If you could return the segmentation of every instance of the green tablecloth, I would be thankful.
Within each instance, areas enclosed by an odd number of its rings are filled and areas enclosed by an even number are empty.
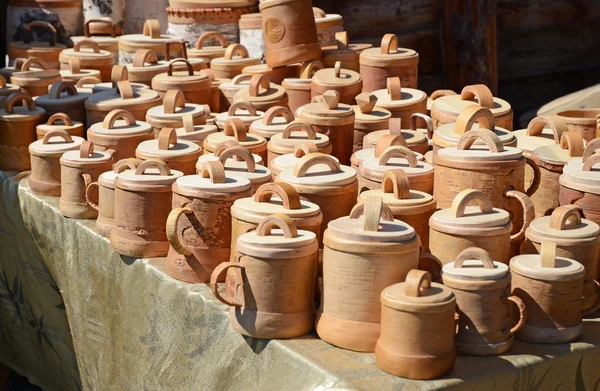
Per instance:
[[[514,390],[597,389],[600,384],[600,325],[597,320],[586,321],[583,337],[576,344],[538,345],[516,342],[510,353],[499,357],[475,357],[459,356],[454,369],[447,377],[430,382],[410,381],[387,374],[376,367],[374,354],[357,353],[338,349],[320,340],[313,334],[298,339],[261,341],[236,334],[229,325],[226,307],[215,299],[207,286],[186,284],[173,279],[164,272],[164,259],[135,259],[114,254],[108,241],[95,232],[94,221],[65,219],[57,209],[58,199],[33,195],[24,179],[18,190],[23,221],[13,221],[26,236],[22,223],[30,231],[41,254],[40,265],[46,266],[63,296],[83,390],[227,390],[364,389],[372,390],[453,388],[471,390]],[[1,357],[5,361],[38,380],[47,389],[75,389],[77,381],[58,387],[54,377],[62,378],[64,372],[41,378],[48,368],[71,368],[55,356],[47,356],[43,368],[27,365],[30,357],[45,349],[33,344],[27,348],[33,352]],[[20,246],[12,250],[13,256],[2,260],[2,267],[27,270],[23,265],[29,252],[37,250]],[[2,299],[1,316],[3,331],[14,332],[5,314],[6,303]],[[47,303],[38,316],[54,311],[53,303]],[[11,246],[11,240],[3,232],[2,247]],[[14,188],[12,192],[4,195],[6,214],[6,201],[14,197]],[[57,293],[45,290],[35,293],[43,296]],[[36,286],[42,284],[32,283],[30,289],[36,292]],[[70,374],[76,378],[75,364]]]

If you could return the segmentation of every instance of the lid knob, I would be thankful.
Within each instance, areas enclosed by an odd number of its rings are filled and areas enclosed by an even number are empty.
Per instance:
[[[177,144],[177,134],[174,128],[162,128],[159,134],[158,141],[158,150],[169,150],[171,146]]]
[[[67,114],[63,113],[56,113],[49,117],[47,121],[47,125],[56,125],[54,124],[58,121],[62,121],[63,122],[63,126],[72,126],[73,124],[72,120],[71,119]]]
[[[204,44],[207,40],[212,39],[216,40],[222,48],[228,47],[229,43],[225,37],[219,33],[215,31],[208,31],[199,36],[195,44],[195,48],[199,50],[203,48]]]
[[[549,126],[553,132],[554,140],[556,144],[560,143],[561,135],[566,132],[568,132],[568,128],[566,122],[560,117],[556,115],[551,115],[549,116],[542,116],[536,117],[529,122],[526,132],[526,136],[537,136],[541,135],[545,127]]]
[[[387,78],[387,90],[389,97],[391,101],[398,101],[402,100],[402,92],[401,81],[399,77],[391,77]]]
[[[339,102],[340,96],[339,92],[334,90],[328,90],[323,94],[321,95],[324,103],[327,109],[331,110],[335,109],[339,106]]]
[[[377,102],[377,98],[373,93],[364,92],[358,95],[357,95],[355,99],[361,112],[367,114],[372,112]]]
[[[375,148],[374,157],[380,157],[389,147],[394,146],[401,146],[408,147],[405,139],[401,133],[395,134],[387,134],[382,136],[377,143]]]
[[[432,280],[431,274],[428,272],[416,269],[412,269],[407,275],[405,282],[405,296],[413,297],[417,297],[421,296],[422,291],[425,291],[431,288]]]
[[[400,169],[395,169],[391,170],[385,170],[382,180],[382,188],[383,193],[393,193],[395,199],[406,199],[410,198],[410,185],[408,176],[404,170]]]
[[[555,209],[551,215],[550,222],[550,228],[558,230],[563,230],[573,228],[581,224],[581,216],[580,211],[578,206],[572,205],[565,205],[559,207]],[[572,224],[567,225],[568,221]]]
[[[378,165],[382,166],[386,166],[391,158],[405,158],[410,168],[415,168],[418,166],[418,162],[416,154],[408,148],[400,145],[391,146],[384,150],[379,159]]]

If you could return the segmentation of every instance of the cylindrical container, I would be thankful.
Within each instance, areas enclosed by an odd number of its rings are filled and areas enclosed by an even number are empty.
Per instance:
[[[318,59],[321,57],[321,46],[318,39],[316,25],[310,1],[300,0],[264,0],[259,5],[265,42],[266,63],[271,67],[275,67]]]
[[[26,60],[25,58],[17,58],[13,60],[12,66],[8,65],[2,68],[0,68],[0,74],[6,81],[10,81],[13,74],[21,71],[21,68],[23,64]]]
[[[123,159],[114,164],[113,169],[100,174],[97,181],[87,185],[85,194],[87,203],[98,211],[98,217],[96,221],[96,227],[99,233],[105,237],[109,237],[111,232],[115,225],[114,220],[115,198],[114,200],[115,188],[115,180],[118,174],[128,169],[134,172],[137,166],[132,159]]]
[[[67,49],[66,45],[57,42],[57,33],[56,29],[52,24],[42,21],[32,21],[24,27],[24,34],[23,41],[14,41],[9,43],[8,52],[8,56],[11,61],[17,58],[26,58],[24,59],[36,58],[40,59],[48,64],[48,68],[55,69],[59,69],[59,56],[62,50]],[[32,27],[40,27],[49,32],[49,39],[47,42],[33,41]]]
[[[319,69],[323,69],[323,64],[318,60],[304,63],[301,70],[299,78],[287,78],[282,81],[281,85],[285,88],[288,95],[288,106],[294,113],[301,107],[311,102],[311,87],[312,77]]]
[[[83,39],[91,39],[97,44],[100,49],[110,52],[113,58],[113,64],[118,64],[118,56],[119,52],[118,47],[118,43],[119,39],[118,34],[119,27],[109,18],[86,19],[84,26],[84,36],[72,36],[71,39],[75,45]],[[94,26],[91,28],[91,23]]]
[[[31,189],[34,193],[46,196],[60,196],[61,192],[61,173],[60,158],[64,152],[72,150],[78,149],[83,141],[83,138],[69,135],[65,130],[53,130],[46,133],[42,140],[37,140],[29,145],[29,151],[31,159],[31,173],[29,177],[29,182]]]
[[[220,264],[211,276],[211,287],[215,297],[231,307],[229,315],[233,329],[241,334],[256,338],[290,338],[304,335],[312,330],[315,315],[314,306],[314,288],[317,268],[318,248],[315,233],[308,231],[298,230],[292,220],[285,215],[276,214],[264,218],[259,224],[256,231],[243,234],[238,238],[236,246],[236,262]],[[238,270],[228,275],[228,283],[236,286],[236,291],[231,298],[223,298],[217,290],[217,282],[229,269]]]
[[[461,354],[481,356],[498,355],[506,352],[511,348],[514,339],[513,335],[523,327],[527,319],[526,304],[517,296],[509,296],[509,287],[511,278],[507,264],[493,261],[488,252],[478,248],[467,248],[460,253],[454,262],[445,264],[442,270],[442,277],[444,285],[451,289],[455,295],[458,308],[458,329],[455,339],[456,350]],[[512,320],[509,306],[511,302],[518,308],[520,316],[518,322],[511,327]]]
[[[214,152],[216,145],[223,141],[230,140],[236,141],[241,145],[249,149],[253,153],[255,153],[262,157],[263,161],[267,161],[267,142],[263,137],[252,134],[248,134],[243,121],[237,118],[232,118],[225,121],[224,131],[212,134],[205,139],[203,145],[205,155],[206,154]]]
[[[221,162],[204,162],[198,175],[189,175],[179,178],[173,185],[173,209],[169,215],[166,225],[167,237],[171,245],[167,258],[166,270],[171,276],[179,280],[192,283],[205,283],[210,281],[210,275],[219,264],[229,261],[232,235],[231,208],[234,202],[238,199],[251,196],[253,192],[250,180],[226,172]]]
[[[177,138],[183,140],[193,142],[201,146],[208,135],[218,132],[217,125],[209,125],[205,124],[197,125],[194,124],[194,118],[192,114],[186,114],[182,115],[183,127],[176,128]]]
[[[145,257],[163,257],[167,255],[169,247],[165,226],[172,206],[172,185],[179,178],[183,176],[182,172],[170,169],[167,164],[159,160],[153,159],[142,162],[134,171],[125,171],[117,175],[115,181],[114,208],[114,222],[115,226],[110,233],[110,241],[113,248],[119,254],[138,258]]]
[[[323,215],[323,222],[321,226],[325,227],[331,221],[349,214],[355,204],[358,193],[358,186],[356,178],[356,171],[350,167],[339,164],[332,156],[316,152],[307,154],[299,160],[294,167],[282,171],[277,178],[276,182],[284,182],[293,186],[301,196],[319,206]]]
[[[67,114],[61,113],[56,113],[49,117],[47,122],[36,126],[36,132],[38,141],[39,140],[43,139],[46,134],[51,131],[58,130],[62,130],[66,131],[69,135],[73,136],[84,137],[84,128],[82,122],[72,121],[71,119]],[[61,124],[57,124],[60,120]]]
[[[326,68],[333,68],[336,62],[340,61],[342,67],[356,72],[360,72],[360,65],[359,56],[363,51],[372,47],[372,44],[362,43],[358,43],[349,44],[347,32],[343,31],[335,33],[335,44],[330,46],[322,46],[322,60]]]
[[[391,77],[399,77],[402,85],[412,89],[417,88],[418,82],[418,70],[419,56],[417,52],[411,49],[399,48],[396,34],[385,34],[382,39],[381,43],[381,47],[366,49],[360,55],[360,72],[363,79],[363,92],[370,92],[387,88],[387,79]]]
[[[219,103],[222,111],[229,109],[230,105],[235,102],[235,94],[244,87],[249,85],[252,76],[247,74],[241,74],[236,76],[228,82],[221,83],[218,88],[220,93],[220,99]]]
[[[226,113],[224,112],[217,114],[215,122],[219,129],[224,129],[226,121],[229,119],[240,119],[244,124],[247,131],[253,122],[257,120],[262,119],[265,113],[262,111],[256,110],[252,104],[248,102],[242,101],[237,101],[231,105]]]
[[[6,79],[2,76],[0,76],[0,109],[3,109],[5,107],[5,103],[6,97],[13,93],[21,91],[20,87],[16,85],[7,83]]]
[[[378,340],[375,351],[377,365],[382,369],[394,375],[412,379],[427,380],[439,377],[450,371],[455,361],[456,353],[454,344],[456,325],[455,318],[456,298],[450,289],[441,284],[433,283],[429,273],[418,270],[413,270],[408,273],[405,282],[386,287],[381,294],[381,335]]]
[[[358,207],[352,215],[338,218],[329,222],[324,233],[323,270],[323,280],[321,290],[321,302],[317,313],[316,330],[320,338],[335,346],[356,351],[373,352],[380,333],[381,307],[379,299],[382,291],[390,285],[404,281],[410,270],[418,268],[420,241],[413,228],[401,221],[394,220],[390,210],[382,204],[382,199],[378,197],[369,197],[363,205],[364,217],[359,216]]]
[[[34,57],[26,60],[23,64],[20,71],[12,74],[11,79],[11,83],[21,87],[26,92],[33,97],[47,94],[49,85],[53,84],[60,81],[61,77],[58,69],[50,69],[48,64],[38,58]],[[31,69],[29,68],[35,64],[36,69]]]
[[[49,116],[58,113],[63,113],[67,115],[73,120],[87,124],[87,119],[85,107],[85,103],[91,95],[84,93],[78,93],[75,85],[71,82],[60,81],[53,84],[48,94],[40,96],[35,100],[35,105],[44,108]]]
[[[150,140],[154,138],[153,130],[151,125],[142,121],[137,121],[131,113],[125,110],[116,109],[108,113],[102,122],[92,124],[87,133],[88,140],[93,142],[96,147],[101,147],[114,150],[118,159],[134,158],[137,146],[143,141]]]
[[[191,114],[193,123],[200,125],[205,124],[207,115],[205,106],[198,104],[190,103],[186,103],[185,95],[182,91],[173,89],[166,92],[163,101],[163,105],[150,108],[146,114],[146,121],[154,127],[155,136],[163,128],[178,128],[183,126],[183,116]]]
[[[270,108],[276,106],[282,106],[287,107],[288,101],[287,93],[284,88],[276,84],[270,82],[267,76],[258,74],[251,76],[249,85],[247,87],[243,87],[234,94],[234,101],[243,101],[251,103],[257,110],[266,111]]]
[[[213,58],[210,63],[210,67],[216,78],[227,78],[231,79],[242,73],[242,69],[247,66],[260,64],[261,62],[260,58],[254,57],[250,57],[246,48],[239,44],[230,44],[227,48],[223,57]]]
[[[129,64],[133,62],[133,58],[136,52],[140,49],[149,49],[155,51],[159,60],[166,60],[166,42],[173,40],[175,37],[161,34],[159,21],[155,19],[149,19],[145,21],[142,34],[132,34],[122,35],[119,39],[119,64]]]
[[[269,163],[275,158],[282,155],[292,153],[297,145],[310,141],[316,146],[318,152],[329,154],[332,152],[332,146],[329,140],[329,137],[324,134],[315,132],[309,123],[299,120],[295,120],[287,126],[283,132],[272,136],[267,146],[268,150],[268,155],[267,160]]]
[[[402,129],[402,120],[398,118],[390,118],[387,129],[371,132],[366,134],[363,139],[363,149],[376,148],[380,139],[386,135],[400,136],[404,140],[405,146],[417,153],[424,155],[429,151],[429,135],[433,133],[433,129],[429,126],[431,122],[430,118],[420,113],[416,113],[411,116],[410,129]],[[417,128],[417,119],[421,119],[426,122],[426,128]]]
[[[390,129],[390,121],[391,115],[390,111],[376,106],[377,98],[375,95],[368,93],[361,93],[355,97],[357,104],[353,108],[355,113],[354,132],[354,141],[353,154],[364,148],[363,141],[365,137],[372,132],[381,130]]]
[[[384,172],[383,178],[381,184],[381,188],[360,193],[358,200],[359,203],[364,203],[367,197],[374,196],[381,197],[383,201],[391,210],[395,219],[401,220],[411,226],[420,238],[422,252],[429,252],[429,220],[431,216],[436,210],[436,200],[429,194],[416,190],[411,189],[408,176],[404,170],[400,169],[391,169]]]
[[[253,13],[240,16],[239,24],[240,44],[247,48],[250,56],[262,59],[264,59],[265,51],[265,42],[263,34],[261,14],[259,13]]]
[[[286,154],[278,156],[273,159],[269,162],[269,168],[272,173],[274,181],[280,173],[286,169],[293,168],[300,159],[304,156],[310,153],[318,152],[317,146],[311,141],[305,141],[305,142],[298,144],[294,147],[293,152]],[[339,163],[338,159],[332,156],[331,157]]]
[[[327,46],[335,44],[335,34],[344,31],[343,20],[342,16],[338,14],[327,14],[321,9],[313,6],[313,13],[315,21],[318,40],[321,46]]]
[[[409,148],[406,141],[401,133],[395,135],[391,134],[384,134],[378,141],[376,145],[370,148],[360,150],[354,153],[351,158],[351,166],[358,171],[363,161],[375,158],[380,158],[384,151],[391,146],[403,146]],[[413,150],[414,155],[418,161],[425,161],[424,155]],[[392,119],[393,121],[398,119]]]
[[[75,58],[79,60],[80,66],[86,69],[95,69],[100,71],[101,79],[105,82],[110,81],[113,59],[112,53],[108,51],[100,49],[99,45],[94,41],[90,39],[83,39],[76,43],[73,48],[66,49],[61,52],[59,58],[61,69],[69,69],[69,60]]]
[[[250,125],[249,133],[263,137],[268,141],[274,135],[283,133],[287,126],[295,119],[293,113],[289,108],[281,106],[274,106],[267,110],[263,118],[255,121]]]
[[[78,58],[71,58],[65,68],[64,68],[59,71],[62,81],[69,81],[75,83],[84,78],[91,77],[100,79],[101,75],[99,70],[95,69],[82,69]]]
[[[427,115],[430,116],[431,114],[431,109],[435,100],[443,96],[452,95],[456,95],[458,94],[454,91],[449,89],[441,89],[433,91],[430,95],[429,94],[427,105]]]
[[[367,159],[362,161],[358,169],[359,194],[367,190],[375,190],[380,188],[386,171],[392,169],[401,169],[405,171],[409,180],[410,188],[430,194],[433,194],[434,186],[434,167],[430,164],[423,161],[419,161],[416,154],[407,147],[399,145],[395,145],[389,147],[382,152],[380,156]]]
[[[512,293],[522,299],[526,306],[528,314],[526,323],[516,336],[519,340],[536,343],[546,343],[553,344],[566,343],[577,339],[582,333],[582,311],[588,310],[582,306],[582,297],[585,271],[583,266],[578,262],[568,258],[556,256],[556,242],[542,242],[541,254],[520,255],[512,258],[510,262],[510,267],[512,278],[511,285]],[[598,291],[598,282],[589,282]]]
[[[198,158],[202,153],[202,148],[193,142],[178,139],[175,129],[171,128],[163,128],[159,134],[158,139],[153,139],[141,142],[135,151],[135,155],[138,159],[145,160],[160,160],[167,164],[169,168],[182,172],[185,175],[192,175],[196,173],[196,162]]]
[[[534,254],[540,251],[542,242],[556,242],[556,255],[575,260],[585,266],[585,281],[599,280],[598,262],[600,255],[600,228],[598,224],[586,219],[582,219],[578,208],[572,205],[565,205],[555,209],[551,216],[545,216],[537,218],[532,222],[526,232],[526,242],[523,253]],[[590,308],[582,315],[587,316],[595,312],[599,307],[593,304],[598,303],[598,290],[586,283],[583,293],[583,306]]]
[[[504,100],[493,96],[488,87],[482,84],[477,84],[464,87],[460,95],[449,95],[440,97],[434,101],[431,110],[431,116],[433,120],[435,128],[444,124],[456,122],[458,116],[467,106],[474,105],[478,105],[488,109],[492,112],[496,126],[512,131],[513,129],[513,112],[509,103]]]
[[[512,223],[508,212],[504,210],[493,207],[490,198],[480,191],[467,189],[460,192],[454,199],[450,208],[442,209],[434,213],[429,220],[430,232],[430,252],[444,264],[453,262],[462,251],[470,247],[478,247],[487,251],[494,260],[507,264],[510,260]],[[478,206],[468,206],[471,202],[475,202]]]
[[[135,82],[144,84],[148,86],[152,86],[152,79],[159,74],[167,72],[168,63],[164,61],[159,61],[155,51],[147,49],[139,49],[134,53],[132,64],[126,64],[128,75],[128,80]]]
[[[326,134],[329,138],[332,145],[332,155],[338,158],[341,164],[350,164],[353,147],[354,122],[355,116],[352,106],[339,103],[339,93],[336,91],[327,91],[322,95],[323,99],[321,101],[303,106],[301,110],[300,118],[310,124],[316,132]]]
[[[104,82],[93,85],[92,90],[94,94],[105,91],[114,89],[118,89],[118,82],[123,81],[128,81],[133,89],[151,89],[148,85],[141,83],[129,81],[129,76],[128,69],[126,65],[114,65],[111,72],[111,82]]]
[[[580,131],[584,139],[589,142],[596,138],[600,137],[600,120],[597,119],[600,115],[600,109],[582,109],[578,110],[569,110],[560,112],[556,115],[566,122],[567,126],[570,131]]]
[[[390,111],[392,118],[400,118],[403,124],[409,124],[411,120],[412,115],[416,113],[426,114],[427,95],[423,91],[411,88],[406,88],[401,86],[399,77],[395,77],[387,79],[388,84],[387,89],[374,90],[373,94],[378,98],[377,105]]]
[[[31,167],[28,146],[36,140],[36,126],[43,123],[47,115],[46,111],[42,107],[37,107],[31,97],[25,93],[17,92],[8,96],[5,102],[5,108],[0,111],[0,170],[28,171]],[[24,106],[15,106],[15,104],[23,102]]]
[[[332,90],[337,91],[341,95],[339,99],[340,103],[351,105],[355,103],[355,98],[362,92],[362,79],[359,73],[348,69],[341,69],[341,62],[337,61],[333,68],[326,68],[317,71],[312,78],[311,87],[311,98],[322,95],[327,91]]]
[[[60,158],[61,172],[61,189],[59,205],[59,209],[64,216],[72,218],[83,219],[96,219],[98,214],[97,210],[87,203],[86,194],[86,186],[97,180],[100,174],[110,170],[114,159],[114,151],[110,150],[103,152],[94,151],[93,143],[84,140],[78,150],[65,152]]]
[[[183,92],[186,102],[198,104],[210,104],[212,100],[212,88],[210,78],[203,71],[194,72],[191,64],[186,60],[181,58],[170,61],[166,73],[156,75],[152,80],[152,89],[158,92],[163,99],[167,91],[172,90],[178,90]],[[187,67],[187,71],[173,71],[173,65],[177,63],[184,63]]]
[[[243,74],[255,75],[257,74],[261,75],[265,75],[271,82],[279,86],[285,78],[294,78],[298,77],[301,69],[301,64],[294,64],[273,68],[270,67],[266,64],[259,64],[245,67],[242,71]]]
[[[229,41],[221,34],[215,31],[202,33],[197,39],[193,48],[187,50],[188,58],[198,58],[203,60],[210,68],[211,61],[215,58],[224,57],[226,49],[229,45]],[[214,40],[218,42],[218,45],[212,46],[205,46],[205,43],[209,40]]]
[[[573,159],[563,168],[563,174],[559,177],[560,189],[560,205],[566,205],[573,204],[581,209],[582,216],[600,225],[600,170],[593,167],[600,162],[600,155],[590,153],[592,149],[586,148],[584,156],[581,160]]]

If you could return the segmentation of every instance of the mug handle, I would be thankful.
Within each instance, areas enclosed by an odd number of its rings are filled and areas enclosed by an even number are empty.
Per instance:
[[[99,210],[98,200],[93,200],[93,198],[91,194],[93,188],[99,189],[99,184],[97,181],[86,184],[85,197],[87,204],[97,211]],[[86,181],[86,179],[84,176],[84,181]],[[86,175],[90,175],[88,174],[83,174]]]
[[[174,208],[168,216],[166,224],[166,232],[167,238],[169,242],[175,251],[180,254],[186,256],[192,255],[192,253],[183,246],[179,240],[177,232],[178,232],[178,222],[181,215],[184,214],[189,215],[193,213],[192,209],[186,208]]]
[[[244,299],[243,294],[239,303],[235,298],[229,300],[221,296],[218,290],[217,285],[217,281],[223,278],[229,268],[236,268],[240,269],[240,272],[246,268],[239,263],[225,262],[217,266],[214,270],[211,276],[210,282],[210,286],[213,293],[216,298],[223,303],[229,306],[238,307],[242,307]]]
[[[595,302],[590,306],[582,309],[582,316],[588,316],[594,313],[598,310],[600,309],[600,284],[598,281],[594,280],[590,280],[583,283],[585,284],[592,284],[596,290],[598,294],[598,296]]]
[[[511,295],[506,299],[512,302],[516,305],[519,311],[519,320],[517,324],[511,328],[509,332],[513,334],[517,333],[527,322],[527,316],[526,305],[522,299],[515,295]]]

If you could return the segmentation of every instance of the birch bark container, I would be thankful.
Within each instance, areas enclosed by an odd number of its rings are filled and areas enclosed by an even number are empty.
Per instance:
[[[43,95],[48,92],[48,86],[60,81],[61,77],[58,69],[50,68],[50,65],[37,57],[28,58],[23,64],[19,72],[16,72],[11,75],[11,83],[17,85],[30,95],[33,97]],[[37,69],[29,69],[33,66]]]
[[[311,84],[314,73],[324,67],[321,61],[315,60],[310,62],[304,63],[301,69],[299,78],[287,78],[282,81],[281,85],[285,88],[288,95],[288,106],[294,113],[301,107],[311,102]]]
[[[255,121],[263,118],[265,113],[262,111],[256,110],[252,104],[248,102],[242,101],[237,101],[231,105],[227,112],[218,113],[215,120],[216,125],[221,129],[225,129],[225,124],[228,119],[236,118],[240,120],[244,123],[246,130],[249,130],[250,125]]]
[[[600,225],[600,167],[595,167],[600,161],[600,155],[592,154],[593,148],[586,148],[584,156],[581,160],[574,158],[563,169],[563,174],[559,177],[560,189],[560,206],[572,204],[580,208],[583,217]]]
[[[229,81],[221,83],[218,88],[219,88],[219,103],[222,111],[228,110],[231,104],[235,103],[235,94],[244,87],[249,85],[252,76],[247,74],[241,74],[234,77]]]
[[[296,146],[306,142],[312,142],[316,147],[318,152],[329,154],[332,152],[332,147],[328,136],[314,131],[310,124],[301,120],[295,120],[288,125],[282,133],[272,136],[267,146],[268,150],[268,155],[267,160],[269,163],[278,156],[293,153]]]
[[[251,103],[257,110],[266,111],[270,108],[276,106],[282,106],[287,107],[288,101],[287,93],[284,88],[276,84],[270,82],[269,78],[265,75],[256,74],[252,76],[249,84],[247,87],[243,87],[235,93],[234,101],[243,101]]]
[[[63,130],[72,136],[84,137],[84,128],[82,123],[77,121],[72,121],[70,117],[66,114],[62,113],[57,113],[50,116],[46,122],[36,126],[36,132],[38,141],[39,140],[43,139],[46,134],[51,131],[56,130]]]
[[[183,127],[183,117],[186,115],[191,115],[193,124],[201,125],[206,123],[207,111],[203,105],[192,103],[187,103],[185,97],[184,93],[179,90],[169,90],[164,96],[163,105],[150,108],[146,114],[146,121],[153,126],[155,134],[158,134],[162,128],[178,128]]]
[[[201,146],[202,146],[205,139],[211,134],[215,133],[219,130],[216,125],[203,124],[199,125],[194,125],[194,117],[192,113],[187,113],[182,115],[183,127],[176,128],[177,138],[183,140],[193,142]]]
[[[298,63],[274,68],[270,67],[266,64],[251,65],[243,68],[242,73],[247,74],[252,76],[257,75],[263,75],[269,79],[272,84],[281,85],[282,81],[286,78],[294,78],[298,77],[301,69],[301,64]]]
[[[318,41],[321,46],[327,46],[335,44],[335,34],[344,31],[343,20],[342,16],[338,14],[327,14],[321,9],[313,6],[313,12],[317,31]]]
[[[182,58],[178,58],[169,62],[166,73],[162,73],[155,76],[152,80],[152,89],[158,92],[162,99],[169,90],[178,90],[182,92],[187,103],[202,104],[210,104],[212,100],[212,87],[210,78],[203,71],[194,71],[190,62]],[[185,64],[186,69],[182,71],[175,71],[174,66],[179,63]]]
[[[283,133],[286,128],[295,118],[293,113],[289,108],[282,106],[275,106],[268,109],[262,119],[252,122],[249,129],[249,133],[262,137],[268,141],[272,138],[271,137],[277,134]]]
[[[361,93],[355,97],[357,105],[353,106],[355,114],[353,153],[365,148],[363,142],[366,136],[373,132],[391,128],[389,122],[390,124],[391,113],[387,110],[376,106],[377,98],[375,95],[368,93]]]
[[[340,94],[339,103],[354,105],[356,96],[361,93],[363,82],[359,73],[348,69],[341,69],[341,62],[337,61],[333,68],[326,68],[317,71],[312,78],[311,87],[311,98],[322,95],[327,91],[332,90],[336,91]]]
[[[59,69],[59,56],[62,50],[66,49],[66,45],[57,42],[57,32],[55,27],[49,23],[41,21],[33,21],[24,26],[24,37],[23,41],[16,41],[10,42],[8,49],[8,54],[10,61],[19,58],[29,59],[34,57],[40,59],[48,64],[50,69]],[[31,27],[40,27],[50,32],[48,41],[34,41]]]
[[[86,101],[92,95],[84,93],[79,93],[72,82],[61,81],[53,84],[48,94],[43,95],[38,97],[35,102],[37,106],[44,108],[49,116],[58,113],[66,113],[71,119],[87,125],[87,119],[85,105]]]
[[[213,58],[210,63],[210,67],[216,78],[226,78],[231,79],[241,74],[244,67],[252,65],[257,65],[261,63],[261,59],[256,57],[250,57],[246,48],[239,44],[230,44],[227,48],[223,57]]]
[[[85,69],[94,69],[100,71],[100,79],[105,82],[111,81],[111,71],[114,64],[113,56],[111,52],[101,49],[97,43],[94,40],[86,38],[78,41],[73,48],[65,49],[59,54],[60,69],[69,69],[69,61],[74,58],[79,59],[80,66]]]
[[[188,58],[198,58],[203,60],[209,67],[213,58],[224,57],[226,50],[229,45],[229,41],[221,34],[215,31],[209,31],[201,34],[195,42],[194,47],[187,50]],[[210,40],[214,40],[218,42],[218,45],[205,45],[205,43]]]
[[[372,92],[377,97],[379,106],[391,112],[392,118],[400,118],[403,124],[409,124],[411,120],[412,115],[416,113],[426,114],[427,95],[423,91],[411,88],[402,87],[400,83],[400,78],[395,77],[387,79],[387,89],[379,89]]]
[[[171,128],[164,128],[160,131],[158,139],[154,139],[141,142],[136,148],[135,155],[138,159],[145,160],[160,160],[166,164],[172,169],[181,172],[185,175],[192,175],[196,173],[196,162],[198,158],[202,153],[202,148],[193,142],[178,139],[175,129]]]
[[[344,31],[340,32],[336,32],[334,36],[335,38],[335,43],[329,47],[322,44],[322,60],[326,68],[334,68],[336,62],[340,61],[342,67],[356,72],[360,72],[360,65],[359,56],[364,50],[369,49],[373,46],[372,44],[360,43],[349,43],[347,32]]]
[[[148,49],[138,49],[135,53],[131,64],[126,64],[128,75],[128,80],[146,85],[150,87],[152,86],[152,79],[158,75],[167,72],[168,63],[164,61],[159,61],[157,54],[155,51]]]
[[[144,22],[142,34],[132,34],[122,35],[119,39],[119,64],[127,64],[132,63],[135,53],[140,49],[149,49],[155,51],[160,61],[166,59],[166,43],[174,39],[172,36],[161,34],[159,21],[155,19],[149,19]]]
[[[300,159],[304,156],[310,153],[318,152],[317,146],[311,141],[307,141],[296,145],[291,153],[278,156],[271,160],[269,164],[269,168],[271,171],[273,176],[273,180],[275,180],[281,172],[289,168],[293,168]],[[331,156],[335,161],[339,163],[338,159],[332,156]]]
[[[110,52],[112,56],[113,64],[118,64],[118,56],[119,52],[118,45],[119,38],[118,35],[122,34],[121,28],[114,24],[110,18],[102,18],[90,19],[86,18],[84,25],[84,36],[72,36],[71,39],[75,45],[83,39],[89,39],[95,42],[100,49]]]
[[[5,77],[0,75],[0,109],[3,109],[5,107],[5,103],[6,97],[13,93],[22,91],[20,87],[16,85],[8,83]]]
[[[598,118],[600,115],[600,109],[582,109],[578,110],[570,110],[559,112],[557,115],[566,122],[567,126],[570,131],[580,131],[584,139],[589,142],[596,138],[600,137],[600,121]]]
[[[229,140],[237,141],[242,146],[249,149],[253,153],[258,154],[265,161],[267,161],[267,142],[263,137],[252,134],[248,134],[244,122],[240,119],[236,118],[232,118],[225,121],[224,132],[220,132],[209,135],[204,141],[203,146],[205,154],[212,153],[217,145],[221,142]]]
[[[389,118],[388,125],[385,129],[367,133],[363,139],[363,149],[375,148],[382,137],[386,135],[400,136],[404,140],[403,145],[417,153],[424,155],[429,151],[429,140],[434,132],[430,126],[431,119],[420,113],[416,113],[411,116],[409,129],[402,129],[402,121],[398,118]],[[425,122],[426,128],[419,128],[417,122],[419,119]]]
[[[62,81],[69,81],[75,83],[84,78],[91,77],[100,79],[101,75],[99,70],[93,69],[82,69],[78,58],[71,58],[68,62],[64,68],[59,71]],[[101,82],[101,80],[98,81]]]

